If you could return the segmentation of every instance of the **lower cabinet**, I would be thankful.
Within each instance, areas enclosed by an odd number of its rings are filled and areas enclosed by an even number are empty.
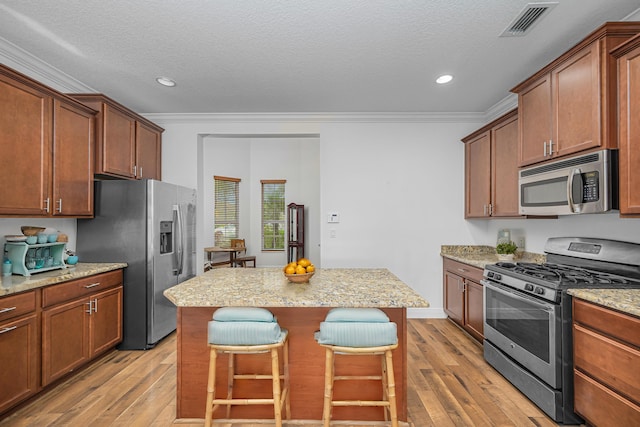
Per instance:
[[[574,408],[590,425],[603,426],[640,426],[640,340],[640,318],[628,315],[574,298],[573,303],[574,390]]]
[[[122,299],[123,293],[122,270],[115,270],[0,298],[0,415],[42,390],[56,380],[89,362],[94,358],[115,347],[122,339]]]
[[[477,340],[482,342],[484,338],[483,333],[483,319],[484,315],[483,298],[483,287],[481,283],[483,270],[479,268],[443,257],[443,281],[444,309],[450,319],[458,324]]]

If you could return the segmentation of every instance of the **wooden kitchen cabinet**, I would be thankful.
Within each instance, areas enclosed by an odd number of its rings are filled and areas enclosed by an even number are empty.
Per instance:
[[[531,77],[511,90],[518,95],[519,127],[519,142],[518,165],[525,166],[591,149],[617,148],[617,95],[615,73],[615,59],[609,51],[640,32],[640,22],[609,22],[598,28],[571,49]]]
[[[0,117],[0,152],[0,179],[4,183],[0,188],[0,216],[45,217],[49,216],[88,217],[93,215],[93,131],[94,111],[78,102],[39,83],[7,67],[0,65],[0,108],[4,112]]]
[[[42,334],[42,385],[45,386],[81,366],[106,350],[112,348],[122,340],[122,271],[116,271],[73,281],[43,289]]]
[[[573,298],[573,341],[574,363],[574,410],[591,425],[604,426],[623,426],[640,425],[640,347],[640,318],[613,310],[582,300]]]
[[[95,173],[106,177],[126,179],[141,179],[148,178],[161,180],[161,135],[164,130],[155,124],[102,94],[72,94],[71,96],[98,112],[96,123],[96,142]]]
[[[619,113],[619,203],[620,215],[634,217],[640,217],[640,165],[640,114],[640,36],[636,36],[611,53],[617,58],[618,66]]]
[[[482,279],[483,270],[479,268],[453,260],[447,258],[443,258],[443,281],[444,309],[450,319],[459,325],[465,330],[474,338],[480,342],[484,339],[483,332],[484,316],[483,293],[483,286],[480,282]]]
[[[36,312],[36,293],[33,291],[0,298],[0,413],[24,400],[37,392],[39,388],[38,380],[40,357],[38,331],[39,331],[38,322],[39,318]]]
[[[470,135],[462,139],[465,144],[465,218],[514,217],[519,216],[517,152],[518,148],[518,110],[513,110],[492,122]]]

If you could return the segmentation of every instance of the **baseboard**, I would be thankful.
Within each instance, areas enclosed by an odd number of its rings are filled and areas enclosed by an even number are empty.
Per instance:
[[[444,308],[434,307],[432,308],[407,308],[407,318],[446,318],[447,316],[443,309]]]

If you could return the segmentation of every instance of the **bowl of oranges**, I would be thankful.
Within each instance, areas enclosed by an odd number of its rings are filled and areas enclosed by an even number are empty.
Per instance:
[[[305,283],[309,282],[309,279],[314,275],[315,271],[315,267],[308,259],[304,258],[300,258],[299,260],[291,262],[284,267],[283,270],[285,276],[290,282],[297,283]]]

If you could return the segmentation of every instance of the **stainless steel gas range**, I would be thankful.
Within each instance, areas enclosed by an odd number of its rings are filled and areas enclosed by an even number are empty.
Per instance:
[[[499,263],[486,266],[483,274],[484,296],[484,356],[489,363],[556,422],[566,424],[579,424],[583,420],[573,412],[573,370],[571,297],[566,290],[573,288],[640,288],[640,244],[602,239],[582,238],[549,238],[545,250],[547,262],[543,264],[523,263]]]

